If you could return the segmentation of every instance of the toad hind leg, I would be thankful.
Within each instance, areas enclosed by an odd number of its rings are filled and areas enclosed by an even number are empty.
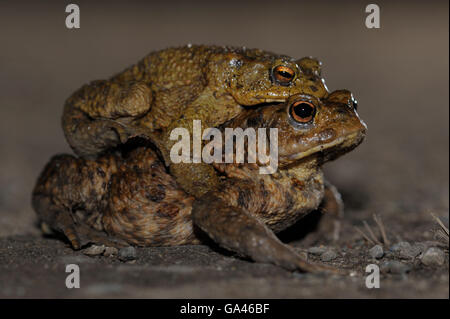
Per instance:
[[[298,270],[310,272],[325,271],[338,271],[333,268],[309,263],[299,255],[289,246],[282,243],[269,228],[255,217],[236,207],[229,206],[224,201],[210,193],[206,193],[202,198],[196,200],[193,205],[192,216],[194,223],[210,236],[215,242],[224,247],[239,254],[250,258],[257,262],[268,263],[275,264],[291,271]]]
[[[95,243],[118,247],[126,245],[102,232],[99,222],[101,199],[106,189],[109,178],[116,169],[116,157],[105,157],[96,162],[79,159],[69,155],[59,155],[52,158],[43,170],[33,191],[32,204],[40,220],[52,229],[65,235],[75,250],[89,243]]]

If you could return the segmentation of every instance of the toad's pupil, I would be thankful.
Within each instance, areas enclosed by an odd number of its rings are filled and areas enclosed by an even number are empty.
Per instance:
[[[292,74],[289,73],[285,71],[279,71],[278,74],[282,77],[288,79],[292,78]]]
[[[293,110],[295,114],[296,115],[301,118],[306,119],[304,118],[309,118],[312,114],[313,113],[313,109],[309,104],[305,103],[301,103],[301,104],[296,105]]]

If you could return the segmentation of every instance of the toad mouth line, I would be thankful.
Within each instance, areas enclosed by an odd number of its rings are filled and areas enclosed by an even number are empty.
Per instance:
[[[341,137],[331,142],[325,144],[319,145],[308,150],[308,151],[297,154],[296,154],[286,157],[290,160],[297,161],[306,158],[319,152],[321,152],[339,145],[343,145],[346,141],[352,141],[355,137],[356,139],[357,135],[362,134],[359,132],[354,132],[347,135]]]

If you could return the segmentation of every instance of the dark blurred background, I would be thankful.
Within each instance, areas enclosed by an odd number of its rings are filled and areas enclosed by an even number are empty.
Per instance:
[[[365,8],[369,1],[209,1],[95,1],[75,1],[81,10],[81,28],[69,30],[65,26],[65,6],[71,2],[5,1],[0,2],[0,202],[0,237],[22,234],[38,234],[30,201],[31,190],[40,171],[53,154],[70,150],[64,138],[60,123],[64,101],[71,93],[85,83],[95,79],[105,79],[134,63],[151,51],[192,43],[255,47],[296,57],[315,56],[323,62],[323,74],[330,90],[346,88],[352,91],[358,100],[360,114],[369,127],[367,139],[357,150],[329,165],[326,170],[330,179],[342,192],[347,203],[347,218],[354,225],[374,213],[379,213],[391,231],[407,238],[429,221],[429,210],[441,216],[448,216],[449,196],[449,32],[448,1],[375,1],[381,7],[381,29],[367,29],[365,25]]]

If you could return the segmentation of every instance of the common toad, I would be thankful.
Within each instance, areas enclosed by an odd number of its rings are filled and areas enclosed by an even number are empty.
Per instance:
[[[163,160],[151,146],[138,147],[122,154],[109,153],[94,160],[79,158],[69,155],[58,155],[51,159],[40,176],[33,192],[33,205],[40,219],[53,229],[64,234],[76,250],[89,243],[112,245],[163,246],[200,243],[194,226],[198,227],[218,244],[230,250],[259,262],[270,263],[292,270],[314,271],[322,268],[307,262],[289,246],[282,243],[275,235],[319,207],[338,215],[341,207],[340,198],[335,188],[324,180],[321,167],[324,163],[350,151],[360,144],[365,137],[366,127],[357,114],[355,99],[349,91],[339,89],[322,100],[307,94],[294,95],[282,104],[267,105],[257,110],[245,110],[233,119],[218,127],[223,131],[227,128],[278,128],[278,170],[271,174],[260,174],[261,163],[216,163],[208,164],[221,176],[219,189],[214,187],[200,196],[190,196],[167,170]],[[247,159],[250,154],[247,147]]]

